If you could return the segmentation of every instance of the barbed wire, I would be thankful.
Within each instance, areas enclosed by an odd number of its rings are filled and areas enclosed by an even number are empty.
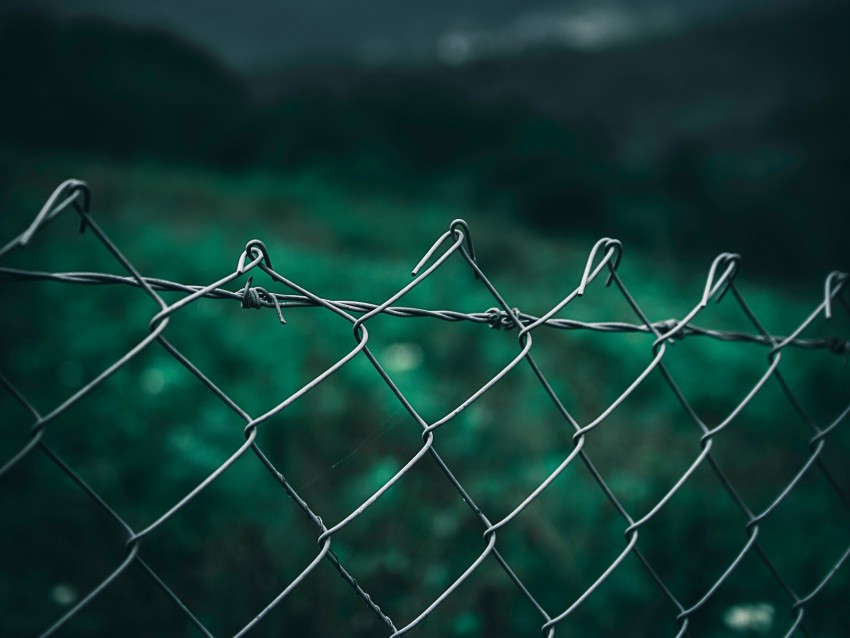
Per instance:
[[[468,322],[488,325],[495,329],[513,330],[517,328],[514,317],[524,326],[534,323],[540,318],[513,308],[509,312],[493,306],[482,312],[466,312],[398,306],[390,306],[380,310],[382,314],[400,318],[429,318],[452,322]],[[270,292],[260,287],[250,287],[250,281],[240,290],[215,289],[204,291],[203,298],[238,301],[243,308],[275,308],[282,318],[282,310],[289,308],[319,307],[323,305],[305,296]],[[86,272],[40,272],[0,266],[0,279],[23,282],[44,281],[88,285],[119,285],[141,287],[142,283],[131,277],[106,273]],[[581,330],[616,333],[661,333],[671,330],[679,321],[675,319],[656,321],[648,325],[621,321],[591,322],[554,317],[541,322],[541,326],[564,330]],[[768,347],[774,346],[774,339],[767,335],[707,328],[687,323],[673,338],[682,339],[691,336],[703,336],[724,341],[753,343]],[[816,350],[823,349],[846,357],[850,351],[850,340],[837,338],[797,338],[788,341],[789,346]],[[194,293],[205,287],[197,285],[189,285],[158,278],[143,277],[142,281],[157,292],[175,292]],[[350,313],[369,313],[379,305],[371,302],[324,299],[324,301]],[[781,342],[785,337],[777,336]]]
[[[766,330],[735,283],[741,257],[731,253],[719,254],[709,269],[702,295],[683,317],[652,322],[617,272],[623,249],[619,241],[604,237],[592,247],[577,287],[540,317],[528,314],[511,305],[487,277],[477,262],[469,226],[456,219],[412,270],[413,279],[381,303],[327,299],[299,285],[273,268],[269,252],[259,239],[248,242],[235,270],[207,285],[190,285],[142,275],[91,217],[88,185],[71,179],[57,188],[25,231],[0,248],[0,260],[28,244],[41,228],[64,211],[74,210],[81,220],[80,230],[92,233],[127,275],[92,272],[43,272],[0,266],[0,280],[25,284],[39,280],[87,286],[130,286],[141,289],[159,308],[149,321],[149,333],[89,381],[48,411],[40,411],[5,371],[0,375],[0,384],[32,418],[29,441],[0,466],[0,483],[38,449],[120,527],[127,554],[111,573],[40,634],[50,637],[75,619],[132,565],[138,565],[201,635],[213,636],[210,630],[140,554],[152,534],[207,489],[241,458],[252,453],[317,530],[318,549],[299,573],[233,635],[247,635],[324,561],[328,561],[393,638],[413,631],[490,558],[498,564],[540,620],[540,631],[548,638],[633,554],[675,613],[676,637],[693,636],[692,617],[709,601],[750,554],[762,562],[786,596],[791,619],[784,636],[813,635],[805,620],[806,610],[850,556],[850,546],[807,592],[796,591],[759,539],[762,527],[808,474],[818,471],[850,512],[850,500],[822,458],[831,436],[850,416],[850,404],[825,424],[806,410],[779,368],[785,351],[791,347],[826,351],[848,357],[850,339],[806,337],[805,333],[816,320],[833,318],[835,304],[850,313],[844,293],[849,276],[835,271],[826,276],[822,299],[789,335],[775,335]],[[244,422],[243,440],[234,444],[229,457],[156,519],[139,528],[134,528],[45,441],[49,425],[143,351],[158,345],[199,380],[230,411]],[[326,523],[257,443],[258,429],[273,417],[285,411],[355,358],[367,359],[403,409],[421,427],[421,445],[395,473],[353,510],[335,523]],[[484,546],[474,560],[459,570],[454,580],[415,617],[400,624],[361,585],[333,548],[334,538],[404,478],[426,456],[431,458],[479,522]],[[290,309],[318,307],[350,323],[354,341],[350,351],[260,415],[248,411],[225,392],[165,336],[170,322],[182,309],[202,298],[235,301],[245,308],[274,308],[282,324]],[[452,422],[519,365],[527,364],[572,436],[573,445],[547,477],[498,520],[492,520],[475,501],[436,447],[437,431]],[[623,523],[624,547],[578,597],[557,609],[545,607],[511,565],[499,546],[499,534],[579,459]],[[430,421],[420,414],[371,349],[368,323],[377,315],[473,323],[516,332],[518,352],[503,367],[442,417]],[[690,463],[650,510],[634,515],[621,503],[586,449],[593,432],[656,370],[698,434]],[[641,531],[703,466],[737,505],[745,541],[717,578],[693,600],[673,592],[638,543]],[[541,328],[619,333],[643,333],[654,336],[649,363],[599,415],[584,424],[575,418],[533,354],[535,331]],[[807,458],[766,507],[753,512],[713,453],[714,443],[773,378],[793,410],[810,432]],[[688,400],[664,360],[669,344],[695,336],[727,341],[752,343],[767,348],[764,372],[729,413],[714,425],[707,424]],[[398,303],[453,256],[459,257],[496,304],[478,313],[406,307]],[[557,316],[604,274],[634,314],[636,322],[585,322]],[[693,323],[710,303],[730,296],[752,325],[752,333],[715,330]],[[281,293],[253,285],[253,272],[261,272],[291,292]],[[169,302],[159,293],[180,293],[178,300]],[[242,288],[229,288],[236,280],[248,276]]]

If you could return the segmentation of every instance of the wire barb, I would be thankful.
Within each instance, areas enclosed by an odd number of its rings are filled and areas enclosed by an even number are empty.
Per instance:
[[[254,276],[250,276],[242,290],[241,307],[248,309],[260,309],[268,305],[273,305],[277,312],[279,320],[281,324],[286,324],[278,298],[261,287],[250,287]]]

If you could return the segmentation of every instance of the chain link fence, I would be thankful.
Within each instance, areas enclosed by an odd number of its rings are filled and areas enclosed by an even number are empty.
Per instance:
[[[111,533],[125,545],[122,559],[109,567],[96,555],[83,557],[101,566],[102,579],[50,618],[32,618],[28,628],[41,623],[41,636],[86,634],[86,620],[99,597],[135,572],[143,574],[169,599],[176,627],[161,627],[162,635],[253,635],[273,625],[277,635],[295,635],[283,621],[266,618],[298,596],[319,566],[329,564],[371,619],[362,635],[388,636],[445,634],[428,619],[484,570],[498,569],[515,594],[511,606],[524,608],[543,636],[575,635],[568,622],[593,598],[605,598],[604,585],[632,562],[650,585],[634,600],[651,591],[663,636],[708,636],[697,621],[735,576],[744,577],[758,563],[773,590],[774,604],[724,604],[727,631],[756,635],[823,636],[816,628],[819,613],[830,616],[830,627],[850,627],[848,609],[833,604],[813,611],[820,596],[840,599],[850,547],[850,506],[845,469],[824,459],[829,448],[845,463],[848,451],[836,434],[846,427],[850,405],[846,392],[840,408],[827,418],[814,416],[786,374],[796,352],[846,359],[850,350],[848,338],[809,336],[815,323],[829,325],[850,309],[845,293],[848,275],[834,271],[826,278],[820,300],[789,334],[781,336],[766,330],[736,284],[740,256],[726,252],[715,259],[691,310],[679,318],[653,322],[617,271],[623,254],[620,242],[606,237],[594,245],[573,291],[538,317],[512,307],[479,265],[467,223],[455,220],[413,269],[411,281],[380,303],[326,299],[281,273],[262,241],[250,240],[232,272],[207,285],[196,286],[143,275],[89,214],[90,191],[84,182],[69,179],[54,192],[26,230],[0,248],[0,278],[5,287],[25,286],[41,280],[61,284],[69,299],[84,288],[132,289],[157,304],[147,333],[109,365],[50,406],[41,406],[21,387],[25,371],[0,367],[4,395],[29,417],[5,420],[4,438],[28,419],[29,438],[0,461],[0,491],[24,493],[26,499],[39,500],[31,476],[53,465],[61,474],[50,481],[69,483],[111,521]],[[128,503],[108,500],[51,441],[52,427],[79,404],[114,390],[106,381],[149,349],[159,349],[200,382],[198,402],[212,397],[243,423],[241,433],[231,432],[229,457],[145,524],[132,526],[123,512]],[[312,554],[297,557],[303,566],[266,600],[250,600],[239,609],[245,622],[235,631],[221,629],[194,609],[185,588],[172,585],[166,569],[145,557],[161,540],[168,522],[211,493],[232,467],[251,462],[299,508],[317,543]],[[346,366],[370,365],[421,440],[412,453],[345,516],[331,518],[303,487],[294,487],[288,471],[264,445],[259,434],[323,383],[333,380]],[[170,340],[169,325],[186,308],[204,298],[274,313],[277,323],[310,321],[316,311],[349,325],[351,349],[295,390],[275,397],[273,407],[260,411],[247,408]],[[466,504],[477,525],[461,530],[477,554],[466,564],[450,564],[448,584],[410,616],[402,616],[382,598],[393,584],[365,582],[358,575],[356,554],[335,548],[343,532],[385,500],[407,513],[418,503],[387,499],[424,463],[431,463],[443,478],[428,489]],[[555,427],[568,433],[572,445],[555,453],[545,476],[523,494],[506,493],[503,512],[487,511],[464,481],[464,463],[441,448],[441,436],[488,393],[510,389],[509,373],[526,366],[542,393],[535,399],[549,403]],[[379,315],[391,320],[430,320],[514,334],[515,354],[462,400],[437,419],[424,416],[413,393],[404,389],[370,341],[370,330]],[[532,507],[555,482],[575,481],[579,466],[589,480],[574,489],[596,490],[616,520],[623,541],[598,572],[583,575],[575,592],[542,592],[538,582],[531,584],[504,539],[523,517],[538,516]],[[623,404],[652,376],[659,378],[680,410],[678,426],[691,433],[687,464],[668,474],[660,497],[638,512],[620,498],[617,478],[595,457],[591,442]],[[648,338],[648,362],[606,408],[589,420],[579,420],[537,353],[538,334],[551,333],[637,334]],[[671,349],[693,340],[721,341],[761,349],[761,376],[742,390],[730,412],[708,419],[687,397],[668,362]],[[747,419],[747,409],[772,384],[783,402],[774,401],[772,429],[808,432],[801,460],[781,482],[759,474],[755,463],[750,476],[730,475],[716,456],[715,445]],[[777,527],[775,512],[814,476],[825,504],[817,527],[827,527],[847,547],[802,567],[809,580],[788,576],[781,557],[765,545],[762,536]],[[45,225],[67,210],[79,215],[80,230],[92,234],[124,272],[48,272],[13,268],[3,262],[33,241]],[[675,497],[695,485],[699,473],[728,495],[738,514],[721,522],[699,524],[708,536],[701,540],[685,537],[662,557],[643,548],[650,524],[661,519]],[[404,306],[404,297],[450,262],[458,259],[492,298],[494,306],[471,312]],[[564,317],[571,304],[601,283],[612,288],[632,310],[634,321],[589,322]],[[698,320],[712,301],[738,305],[753,329],[748,332],[701,327]],[[668,581],[670,563],[686,563],[701,553],[710,556],[686,592]],[[604,635],[632,635],[629,611],[610,607]],[[711,524],[742,535],[733,554],[717,551]],[[756,509],[741,493],[745,483],[768,484],[770,498]],[[310,594],[298,608],[335,620],[335,606]],[[545,555],[550,545],[530,543],[548,569],[559,572],[558,557]],[[6,572],[5,588],[24,587],[29,574]],[[734,377],[735,371],[721,366],[703,373],[708,384],[714,375]],[[480,635],[500,635],[498,627],[473,622]],[[263,273],[276,290],[253,285],[253,276]],[[346,618],[339,618],[339,635],[353,635]],[[110,425],[85,423],[88,437]],[[310,536],[304,524],[291,527],[292,536]],[[2,512],[10,529],[18,512]],[[26,313],[26,308],[6,306],[3,313]],[[556,527],[556,534],[571,537],[570,527]],[[110,462],[121,464],[122,450],[117,448]],[[429,533],[426,527],[405,531],[414,536]],[[356,413],[362,406],[348,404],[343,410]],[[808,539],[796,537],[789,543],[806,544]]]

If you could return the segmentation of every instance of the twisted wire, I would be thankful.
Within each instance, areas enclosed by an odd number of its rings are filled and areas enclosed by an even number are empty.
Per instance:
[[[250,279],[240,291],[191,285],[153,277],[140,278],[152,291],[174,293],[194,293],[204,288],[203,298],[238,301],[244,309],[274,308],[282,320],[283,308],[322,308],[324,304],[303,295],[271,292],[261,287],[250,287]],[[496,307],[477,312],[466,312],[391,305],[382,309],[380,313],[399,318],[428,318],[451,322],[468,322],[487,325],[496,330],[514,330],[517,326],[514,316],[521,326],[535,324],[539,317],[520,311],[517,307],[507,310]],[[0,266],[0,280],[16,282],[52,281],[67,284],[143,287],[140,281],[132,277],[100,272],[47,272]],[[590,322],[560,317],[550,317],[540,325],[561,330],[582,330],[596,332],[657,334],[668,331],[678,323],[677,318],[644,323],[631,323],[623,321]],[[688,323],[675,336],[676,340],[699,335],[721,341],[750,343],[773,348],[775,337],[782,341],[785,337],[703,327]],[[850,340],[835,336],[827,338],[794,337],[787,345],[805,349],[826,350],[846,358],[850,352]],[[353,314],[365,314],[374,310],[379,304],[364,301],[323,299],[322,301]]]

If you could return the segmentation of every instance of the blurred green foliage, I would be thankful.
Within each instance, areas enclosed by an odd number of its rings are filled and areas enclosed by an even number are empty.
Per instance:
[[[278,272],[323,297],[381,301],[409,282],[409,269],[454,216],[469,217],[481,264],[510,304],[540,315],[577,285],[592,238],[553,242],[440,195],[414,201],[340,185],[314,172],[230,173],[149,163],[124,164],[86,158],[33,155],[23,165],[6,157],[16,183],[1,223],[4,238],[24,229],[50,187],[72,171],[92,181],[94,217],[143,274],[203,285],[231,272],[248,238],[264,238]],[[46,441],[136,530],[148,525],[222,463],[242,441],[243,422],[155,343],[48,427]],[[232,634],[272,599],[315,555],[316,530],[250,453],[142,544],[142,556],[217,636]],[[420,431],[362,355],[259,429],[260,446],[327,524],[342,519],[401,467],[421,446]],[[4,518],[2,618],[9,635],[31,635],[106,576],[124,557],[122,534],[43,454],[35,453],[5,478],[0,503]],[[398,623],[414,618],[482,552],[481,525],[429,457],[333,540],[344,566]],[[45,413],[144,337],[157,306],[137,289],[3,281],[3,336],[3,371]],[[246,311],[229,301],[201,300],[176,313],[165,334],[170,341],[252,416],[269,409],[335,362],[355,345],[348,323],[320,309],[288,309],[283,327],[271,311]],[[525,364],[436,434],[436,447],[491,521],[504,517],[572,450],[571,431]],[[497,538],[503,554],[544,607],[553,612],[567,608],[624,548],[623,523],[585,468],[575,463]],[[376,316],[368,325],[372,350],[422,416],[432,422],[452,410],[517,354],[516,335],[479,325]],[[663,496],[699,454],[699,431],[655,372],[587,439],[587,451],[623,505],[637,519]],[[712,473],[704,466],[640,533],[639,546],[680,600],[695,602],[743,548],[745,519]],[[810,433],[773,381],[719,438],[713,453],[753,512],[764,509],[807,459]],[[578,423],[588,423],[616,398],[651,360],[651,337],[548,330],[535,332],[533,355]],[[818,472],[811,472],[764,524],[760,542],[788,582],[801,594],[816,585],[846,546],[847,517],[842,503]],[[708,425],[720,423],[767,368],[766,348],[696,338],[674,345],[664,360],[686,397]],[[417,630],[421,636],[537,635],[541,621],[494,561],[490,559]],[[559,631],[581,635],[622,635],[654,636],[674,631],[675,612],[634,557],[628,559]],[[255,635],[376,636],[386,633],[329,565],[323,564],[255,630]],[[167,599],[134,567],[68,626],[67,634],[194,635]],[[651,320],[681,316],[700,299],[706,267],[678,271],[627,248],[620,274]],[[38,270],[122,272],[91,234],[77,235],[74,217],[66,214],[3,263]],[[790,623],[789,600],[756,557],[752,555],[694,618],[700,636],[729,636],[724,618],[735,605],[765,603],[775,610],[774,633]],[[824,425],[846,402],[847,369],[830,353],[795,351],[784,355],[781,370],[807,410]],[[398,304],[475,312],[495,302],[456,257]],[[743,269],[740,288],[764,325],[776,334],[791,331],[820,300],[820,283],[800,297],[754,283]],[[635,320],[622,297],[598,281],[560,314],[585,320]],[[819,636],[841,636],[840,604],[849,576],[841,569],[813,605],[811,621]],[[4,392],[3,459],[26,442],[29,416]],[[754,331],[730,296],[701,313],[697,324],[724,329]],[[824,458],[844,489],[850,481],[842,455],[848,436],[839,428]],[[846,334],[847,320],[818,321],[806,335]],[[403,234],[386,218],[387,210],[411,220]],[[282,293],[282,287],[258,275],[254,283]]]
[[[205,285],[233,271],[248,239],[263,239],[279,273],[325,298],[381,302],[410,281],[409,270],[455,217],[470,221],[480,265],[512,307],[540,316],[577,286],[593,241],[605,234],[625,240],[622,278],[652,321],[683,316],[699,301],[711,258],[725,249],[743,253],[739,287],[766,329],[788,335],[821,300],[824,275],[846,263],[847,218],[847,6],[832,4],[770,20],[714,25],[691,33],[593,55],[547,50],[455,68],[371,69],[340,67],[293,70],[273,80],[239,77],[210,56],[167,34],[90,20],[58,22],[23,14],[0,23],[0,244],[23,231],[54,186],[72,175],[92,184],[94,217],[143,275]],[[221,464],[243,440],[243,422],[155,343],[48,426],[45,439],[136,531],[150,524]],[[142,544],[141,555],[216,635],[232,635],[274,598],[315,556],[317,531],[250,452]],[[343,519],[411,458],[421,445],[420,430],[362,355],[260,428],[263,450],[327,524]],[[123,532],[39,452],[0,480],[0,633],[34,635],[109,574],[125,557]],[[416,617],[483,551],[482,526],[429,456],[332,541],[343,563],[398,625]],[[145,337],[157,306],[138,289],[0,281],[0,368],[44,414]],[[245,311],[232,301],[200,300],[177,312],[165,333],[171,342],[252,416],[265,412],[337,361],[355,345],[348,323],[322,309],[288,309],[283,327],[272,311]],[[527,365],[523,365],[436,434],[436,447],[490,521],[504,517],[571,452],[572,433]],[[498,536],[499,548],[534,596],[553,614],[569,607],[623,550],[626,525],[578,461]],[[377,316],[368,323],[372,351],[425,420],[435,421],[456,407],[517,355],[516,335],[479,325]],[[587,440],[586,449],[619,500],[636,520],[658,502],[700,453],[699,431],[656,371]],[[703,466],[640,533],[639,548],[681,601],[695,603],[742,549],[746,520],[710,469]],[[810,431],[773,380],[715,441],[713,455],[754,513],[764,510],[807,460]],[[652,359],[650,336],[537,330],[533,354],[559,397],[580,425],[589,423],[612,403]],[[816,586],[847,547],[847,503],[813,470],[766,520],[758,539],[789,585],[802,595]],[[767,348],[695,337],[671,346],[664,360],[685,397],[708,425],[720,424],[767,369]],[[496,563],[490,559],[413,633],[454,637],[538,635],[541,620]],[[557,632],[576,636],[672,636],[676,613],[638,561],[630,556]],[[257,636],[382,636],[387,632],[325,562],[252,633]],[[755,554],[750,555],[694,618],[694,636],[784,635],[791,601]],[[66,635],[196,635],[167,598],[134,566],[66,627]],[[124,272],[106,250],[68,213],[1,264],[36,270]],[[823,426],[847,405],[847,366],[830,352],[794,350],[784,352],[780,369],[804,408]],[[398,304],[473,312],[497,305],[460,259],[453,258]],[[832,638],[846,635],[846,566],[806,609],[812,634]],[[587,321],[637,321],[620,294],[596,282],[559,315]],[[0,460],[26,444],[31,419],[7,392],[1,392]],[[702,311],[695,323],[723,330],[755,331],[730,296]],[[850,484],[847,428],[835,430],[823,458],[845,495]],[[838,313],[831,322],[817,321],[803,336],[847,336],[848,319]],[[769,631],[739,620],[772,612]],[[253,284],[288,292],[259,274]]]

